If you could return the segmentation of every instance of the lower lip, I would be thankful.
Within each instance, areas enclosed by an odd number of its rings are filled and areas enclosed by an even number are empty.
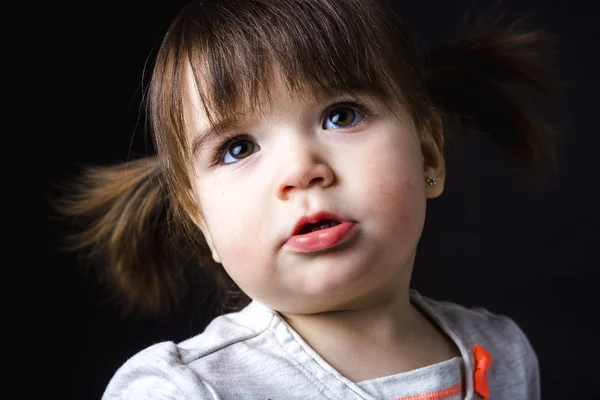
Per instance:
[[[285,242],[285,246],[295,251],[302,252],[314,252],[327,249],[337,245],[349,237],[354,230],[355,224],[351,222],[344,222],[335,226],[301,235],[295,235],[291,237]]]

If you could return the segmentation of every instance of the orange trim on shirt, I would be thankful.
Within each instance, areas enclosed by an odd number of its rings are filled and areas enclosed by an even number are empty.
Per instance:
[[[462,390],[462,383],[460,383],[451,387],[436,391],[417,395],[413,395],[406,397],[398,398],[394,400],[442,400],[454,395],[461,394]]]
[[[474,344],[475,371],[473,372],[474,376],[474,391],[480,395],[485,399],[490,399],[490,391],[487,379],[487,373],[492,361],[492,356],[490,352],[482,346],[478,344]]]

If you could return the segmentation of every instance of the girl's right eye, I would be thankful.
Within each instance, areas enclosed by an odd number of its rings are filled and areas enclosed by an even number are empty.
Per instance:
[[[244,135],[231,138],[225,141],[218,149],[215,159],[215,164],[230,164],[235,163],[257,152],[260,148],[254,140],[247,136]]]

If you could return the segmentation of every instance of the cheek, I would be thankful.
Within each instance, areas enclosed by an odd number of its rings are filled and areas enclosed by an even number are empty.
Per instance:
[[[399,235],[406,239],[419,236],[424,222],[425,214],[426,198],[421,184],[417,182],[411,177],[398,177],[394,182],[388,182],[387,189],[383,189],[375,201],[381,204],[380,215],[385,222],[390,233],[395,236]]]
[[[366,214],[377,216],[378,226],[381,234],[407,237],[418,236],[424,222],[426,201],[423,170],[418,155],[411,147],[405,152],[400,152],[389,157],[379,159],[377,163],[363,164],[368,166],[356,172],[363,183],[363,190],[358,191],[360,198],[360,206]]]
[[[216,249],[226,271],[247,294],[253,292],[252,288],[261,281],[268,278],[271,260],[266,257],[265,250],[261,243],[266,234],[264,219],[258,207],[252,206],[254,200],[236,195],[232,196],[229,192],[217,189],[213,191],[216,195],[199,196],[203,208],[204,214]]]
[[[259,233],[261,225],[260,218],[252,207],[246,207],[246,202],[225,192],[220,192],[214,196],[205,196],[202,203],[205,217],[214,243],[221,257],[226,257],[230,254],[235,256],[248,250],[252,250],[253,246],[247,244],[248,238],[256,237]]]
[[[372,205],[371,211],[376,215],[385,233],[394,235],[411,236],[415,234],[420,230],[424,220],[426,199],[421,187],[412,177],[394,176],[393,175],[380,179],[376,189],[366,194],[365,202]]]

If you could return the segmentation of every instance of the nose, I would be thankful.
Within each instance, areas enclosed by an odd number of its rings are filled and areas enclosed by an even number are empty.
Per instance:
[[[288,199],[295,191],[308,189],[312,187],[319,187],[324,188],[330,186],[334,181],[334,173],[330,166],[311,149],[305,146],[298,146],[293,150],[293,154],[285,159],[280,177],[280,182],[277,189],[277,197],[282,200]]]

